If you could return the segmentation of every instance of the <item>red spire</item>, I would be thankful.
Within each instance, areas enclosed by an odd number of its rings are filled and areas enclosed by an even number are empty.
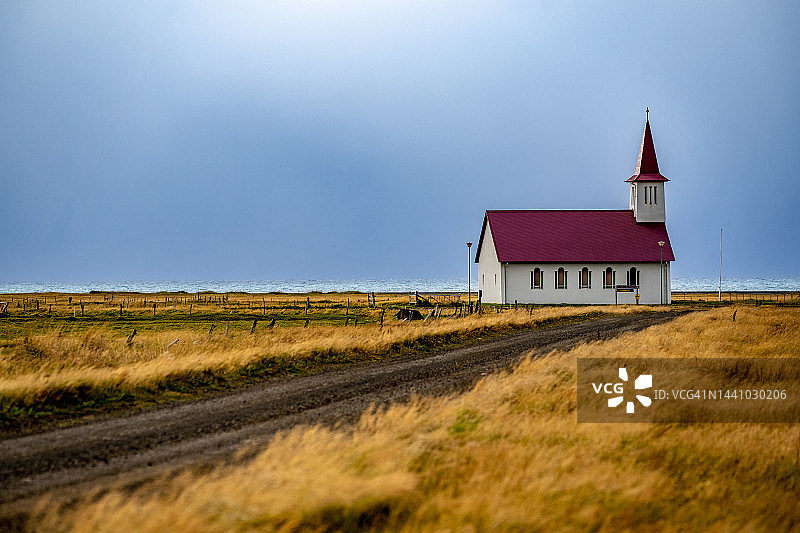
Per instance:
[[[658,174],[659,170],[649,122],[647,119],[635,171],[635,175],[644,174]]]
[[[639,154],[637,161],[634,175],[626,181],[635,181],[639,180],[646,181],[670,181],[660,174],[657,161],[653,140],[649,122],[649,108],[648,111],[648,117],[646,120],[645,128]]]

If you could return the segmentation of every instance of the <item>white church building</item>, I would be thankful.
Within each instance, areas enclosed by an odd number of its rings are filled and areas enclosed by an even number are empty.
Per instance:
[[[628,210],[486,210],[474,261],[478,264],[478,281],[481,301],[485,303],[588,304],[640,303],[647,304],[671,303],[670,263],[675,260],[665,225],[665,183],[669,180],[660,174],[656,157],[650,126],[647,119],[634,175],[626,180],[630,185]]]

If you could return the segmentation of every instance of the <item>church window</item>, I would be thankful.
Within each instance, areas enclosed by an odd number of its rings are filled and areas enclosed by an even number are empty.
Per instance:
[[[586,288],[591,288],[591,271],[585,266],[580,273],[579,284],[579,288],[583,289]]]
[[[531,289],[543,289],[543,279],[542,272],[540,268],[535,268],[531,273]]]
[[[640,277],[639,272],[635,267],[631,267],[627,274],[628,281],[627,285],[633,285],[638,286]]]
[[[555,289],[567,289],[567,271],[561,266],[555,273]]]
[[[613,288],[615,285],[615,272],[610,266],[606,268],[603,283],[603,289]]]

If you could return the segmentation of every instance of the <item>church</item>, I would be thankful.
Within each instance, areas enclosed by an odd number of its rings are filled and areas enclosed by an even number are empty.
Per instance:
[[[485,213],[475,259],[478,264],[478,281],[481,301],[485,303],[584,304],[666,304],[671,302],[670,263],[675,260],[666,228],[665,183],[669,180],[660,173],[648,116],[634,174],[624,182],[629,183],[629,210],[490,210]]]

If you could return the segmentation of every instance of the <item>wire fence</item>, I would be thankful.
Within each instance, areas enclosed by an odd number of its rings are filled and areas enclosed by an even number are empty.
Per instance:
[[[762,302],[793,303],[800,303],[800,291],[722,291],[721,293],[718,291],[672,291],[672,302],[687,301],[716,301],[739,302]]]

